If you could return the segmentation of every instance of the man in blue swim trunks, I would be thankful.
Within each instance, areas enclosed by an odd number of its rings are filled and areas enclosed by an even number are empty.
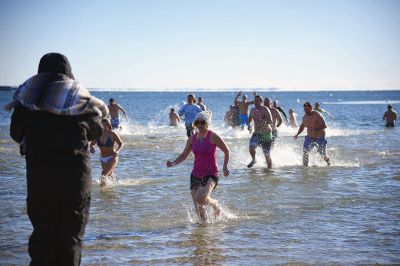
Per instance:
[[[244,129],[245,125],[251,133],[251,129],[249,121],[248,112],[248,107],[250,104],[254,104],[254,101],[250,101],[250,103],[247,99],[247,95],[243,94],[242,97],[242,101],[238,101],[238,99],[242,92],[240,91],[237,95],[234,100],[234,105],[237,105],[239,108],[239,112],[240,112],[239,116],[241,129]]]
[[[312,106],[310,102],[307,102],[303,104],[305,114],[303,117],[302,123],[297,133],[293,138],[297,139],[298,135],[303,132],[304,128],[307,128],[307,136],[305,137],[303,149],[303,165],[308,167],[309,157],[309,153],[313,147],[317,147],[319,152],[326,162],[329,167],[330,163],[330,159],[326,153],[326,148],[327,142],[325,138],[325,130],[327,126],[323,117],[319,112],[313,110]]]
[[[120,128],[119,111],[121,111],[124,115],[127,120],[127,116],[125,110],[118,104],[114,102],[116,101],[112,98],[110,98],[109,101],[110,104],[108,105],[111,123],[113,129],[117,129]]]

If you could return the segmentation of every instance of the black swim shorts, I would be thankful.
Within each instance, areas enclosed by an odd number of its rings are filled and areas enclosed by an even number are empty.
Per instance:
[[[201,179],[199,179],[196,177],[192,175],[191,174],[190,183],[190,190],[195,189],[193,190],[197,190],[199,186],[206,186],[207,183],[210,178],[214,181],[215,184],[214,189],[216,188],[219,180],[219,178],[215,176],[206,176]]]

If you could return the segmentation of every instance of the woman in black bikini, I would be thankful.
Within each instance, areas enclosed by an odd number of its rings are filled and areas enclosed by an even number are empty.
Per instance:
[[[92,142],[90,146],[90,152],[93,153],[95,152],[95,145],[97,144],[99,147],[101,155],[100,161],[102,166],[102,176],[113,177],[113,173],[118,161],[118,152],[123,148],[123,143],[121,139],[117,133],[113,131],[111,123],[107,118],[102,119],[103,128],[103,133],[100,138]],[[117,149],[115,150],[113,149],[116,142],[118,145]]]

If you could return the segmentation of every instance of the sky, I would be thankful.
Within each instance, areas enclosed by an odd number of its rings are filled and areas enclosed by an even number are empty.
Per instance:
[[[284,0],[280,1],[256,0],[158,0],[78,0],[61,1],[55,0],[0,0],[0,85],[19,85],[36,73],[40,57],[49,52],[58,52],[66,55],[71,63],[75,78],[88,88],[157,90],[170,89],[229,89],[276,88],[284,90],[365,90],[400,89],[400,0]]]

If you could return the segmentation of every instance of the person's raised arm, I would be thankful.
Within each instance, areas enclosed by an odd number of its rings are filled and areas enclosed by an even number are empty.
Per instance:
[[[176,165],[186,160],[186,159],[190,153],[192,149],[191,147],[192,145],[192,140],[193,136],[191,136],[187,141],[185,147],[183,151],[175,160],[171,162],[172,161],[167,161],[167,167],[171,167]]]
[[[218,135],[214,133],[211,136],[211,143],[215,144],[223,153],[224,151],[223,175],[224,174],[225,177],[229,176],[230,172],[228,168],[228,166],[230,155],[230,151],[226,144],[219,135]]]
[[[237,101],[238,103],[238,99],[241,94],[241,92],[240,90],[234,100],[234,104],[236,104]]]

